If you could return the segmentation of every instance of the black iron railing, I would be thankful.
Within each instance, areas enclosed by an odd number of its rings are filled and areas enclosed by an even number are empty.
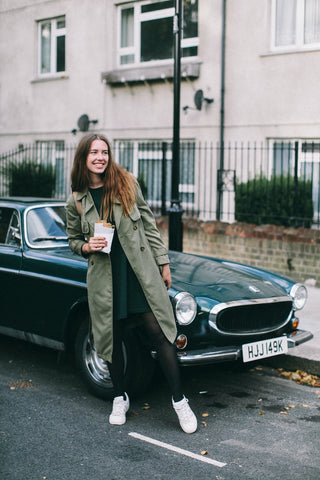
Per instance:
[[[208,142],[180,141],[180,166],[179,193],[184,216],[199,218],[203,220],[216,220],[219,208],[219,220],[227,222],[241,221],[259,224],[267,223],[297,227],[302,226],[316,228],[320,228],[320,142],[303,140],[291,141],[277,141],[273,140],[262,144],[225,143],[223,152],[224,160],[223,170],[219,169],[221,153],[220,145]],[[17,195],[25,194],[32,182],[39,182],[35,193],[65,200],[70,192],[70,173],[75,149],[75,145],[67,145],[62,142],[40,142],[33,145],[25,146],[0,156],[0,196]],[[171,194],[172,160],[172,142],[130,141],[114,141],[113,152],[115,160],[137,177],[147,200],[155,214],[165,214],[170,206]],[[44,195],[41,187],[45,182],[45,177],[53,190]],[[30,164],[38,166],[31,169]],[[51,184],[47,179],[51,176]]]

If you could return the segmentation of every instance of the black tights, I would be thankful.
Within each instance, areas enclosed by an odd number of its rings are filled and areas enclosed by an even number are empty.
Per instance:
[[[174,401],[180,401],[183,397],[181,390],[180,372],[174,345],[171,344],[165,336],[157,320],[152,312],[148,312],[138,315],[142,320],[142,327],[147,336],[147,342],[152,348],[156,350],[158,359],[163,372],[168,382],[172,395]],[[124,395],[124,359],[122,346],[125,320],[119,320],[114,322],[113,337],[113,348],[112,363],[107,362],[111,378],[114,388],[114,397]]]

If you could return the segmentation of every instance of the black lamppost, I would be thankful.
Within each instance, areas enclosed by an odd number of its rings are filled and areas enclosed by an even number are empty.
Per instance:
[[[182,0],[175,0],[175,12],[173,28],[174,46],[174,90],[173,94],[174,98],[173,133],[172,160],[172,173],[171,204],[168,210],[169,216],[169,249],[178,251],[182,251],[183,247],[183,234],[182,215],[183,211],[181,207],[179,195],[180,171],[180,94],[181,72],[181,44],[182,22],[183,11]]]

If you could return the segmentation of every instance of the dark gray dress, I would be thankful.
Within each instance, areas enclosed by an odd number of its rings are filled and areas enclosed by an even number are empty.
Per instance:
[[[112,268],[113,290],[113,316],[114,320],[123,319],[139,313],[150,312],[151,310],[137,278],[130,265],[126,257],[119,240],[116,229],[115,230],[110,255]],[[100,217],[101,204],[102,202],[103,187],[94,189],[88,188],[93,200]],[[114,225],[112,219],[107,221]]]

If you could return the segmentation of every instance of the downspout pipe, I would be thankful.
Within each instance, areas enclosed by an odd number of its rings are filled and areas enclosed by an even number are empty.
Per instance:
[[[217,220],[221,220],[221,212],[223,192],[222,190],[223,186],[222,175],[224,168],[224,126],[225,118],[224,120],[225,112],[225,62],[226,40],[226,16],[227,0],[222,0],[222,24],[221,47],[221,75],[220,98],[220,142],[219,169],[217,173],[217,203],[216,216]]]

